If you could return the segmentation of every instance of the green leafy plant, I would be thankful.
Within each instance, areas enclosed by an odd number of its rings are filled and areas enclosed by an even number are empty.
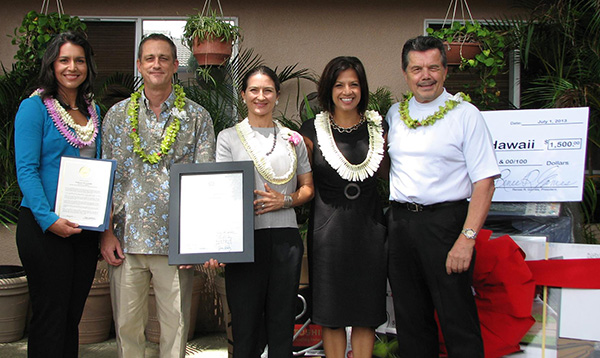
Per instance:
[[[25,15],[20,27],[14,29],[14,36],[12,39],[12,44],[17,45],[19,49],[14,57],[16,61],[15,69],[23,75],[23,79],[37,76],[41,60],[47,45],[54,35],[65,31],[84,32],[87,27],[78,17],[58,13],[42,14],[35,11],[31,11]]]
[[[116,72],[107,78],[96,92],[95,99],[101,110],[101,113],[105,114],[111,106],[122,100],[130,97],[130,95],[138,89],[142,83],[142,78],[129,73],[122,73]]]
[[[523,69],[521,73],[521,86],[523,90],[522,108],[589,107],[590,111],[588,134],[588,139],[596,151],[600,146],[600,2],[593,0],[547,0],[534,2],[528,1],[524,3],[529,14],[526,19],[512,22],[508,33],[511,46],[519,50]]]
[[[598,195],[596,185],[597,185],[593,178],[587,177],[584,183],[584,187],[583,200],[580,204],[583,216],[583,236],[585,244],[597,244],[598,242],[595,236],[594,230],[592,228],[594,221],[594,214],[597,209],[598,199]]]
[[[240,27],[233,25],[228,21],[217,17],[216,11],[211,11],[207,14],[200,13],[189,16],[185,25],[182,42],[185,45],[192,50],[194,40],[196,37],[201,41],[212,38],[216,39],[220,38],[222,42],[233,42],[242,37],[241,36]]]
[[[368,109],[377,111],[379,113],[384,117],[385,117],[389,109],[393,105],[394,99],[392,93],[388,88],[384,87],[378,87],[374,92],[369,93],[369,100]]]
[[[16,170],[14,156],[14,117],[18,108],[22,95],[23,89],[18,84],[13,73],[8,73],[3,69],[4,75],[0,77],[0,184],[0,224],[14,223],[17,220],[16,215],[20,200],[20,191],[17,183]]]
[[[376,340],[374,344],[373,352],[373,356],[381,358],[397,358],[398,349],[398,343],[395,337],[390,339],[387,335],[383,335],[377,334],[376,336]]]
[[[235,124],[240,116],[245,116],[246,110],[239,93],[243,76],[248,70],[257,66],[264,62],[259,55],[255,54],[253,49],[242,49],[239,53],[222,66],[208,66],[202,69],[204,74],[184,84],[187,97],[203,106],[211,115],[216,136],[222,130],[227,128]]]
[[[448,27],[443,27],[439,29],[427,28],[426,30],[428,34],[448,42],[468,43],[477,42],[481,49],[481,53],[477,54],[473,59],[468,59],[461,56],[461,63],[459,69],[463,71],[473,70],[478,73],[481,81],[477,84],[470,84],[469,87],[473,89],[473,93],[469,93],[477,105],[482,109],[490,109],[494,104],[499,102],[500,93],[497,88],[496,76],[504,71],[506,64],[505,53],[506,49],[505,38],[502,33],[491,28],[484,26],[479,22],[475,20],[471,21],[461,22],[455,21]]]

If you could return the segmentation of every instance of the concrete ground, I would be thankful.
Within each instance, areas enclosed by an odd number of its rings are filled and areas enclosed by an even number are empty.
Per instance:
[[[211,333],[199,336],[188,342],[186,348],[186,358],[228,358],[226,333]],[[100,343],[80,345],[79,354],[79,358],[113,358],[117,357],[117,350],[115,338],[111,337],[110,339]],[[16,342],[0,344],[0,357],[5,358],[22,358],[27,357],[27,339],[25,338]],[[159,358],[159,353],[158,344],[146,342],[146,358]]]

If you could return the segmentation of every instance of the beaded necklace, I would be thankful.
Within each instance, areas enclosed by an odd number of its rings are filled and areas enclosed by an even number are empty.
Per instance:
[[[326,112],[322,112],[316,116],[314,123],[319,146],[323,156],[330,166],[337,171],[341,178],[350,181],[362,181],[367,178],[372,176],[378,169],[384,154],[384,144],[382,118],[376,111],[369,111],[365,112],[369,137],[369,149],[365,160],[361,163],[355,165],[350,163],[344,156],[338,148],[332,133],[330,115]]]
[[[333,116],[329,113],[329,118],[331,125],[331,127],[340,133],[352,133],[350,132],[357,130],[366,120],[363,114],[362,116],[361,114],[359,122],[354,125],[354,126],[346,128],[340,126],[333,120]]]
[[[80,149],[90,145],[94,142],[98,132],[98,115],[94,101],[92,100],[88,102],[88,111],[90,118],[85,126],[78,125],[69,113],[64,108],[57,99],[48,96],[43,102],[55,126],[61,134],[67,141],[72,146]],[[41,96],[43,89],[38,89],[32,93],[30,97],[37,96]],[[70,127],[73,131],[69,130]],[[71,132],[74,131],[75,135]]]
[[[276,127],[274,124],[273,129],[273,144],[271,148],[266,154],[266,156],[268,156],[273,153],[274,149],[275,149],[277,138],[277,134]]]
[[[409,100],[413,97],[413,92],[409,92],[404,95],[404,99],[399,104],[399,109],[400,117],[407,127],[414,129],[421,126],[426,126],[433,125],[437,120],[442,118],[451,110],[464,101],[470,102],[471,100],[469,96],[461,92],[459,92],[452,97],[445,101],[444,107],[440,106],[439,110],[420,121],[414,119],[410,117],[408,108],[409,104]]]
[[[142,85],[136,92],[132,93],[129,105],[128,104],[127,113],[132,129],[128,136],[133,140],[133,149],[134,153],[138,154],[142,160],[151,164],[156,164],[169,152],[175,140],[180,128],[180,120],[187,117],[186,111],[183,110],[185,103],[185,93],[183,89],[180,85],[174,84],[174,89],[176,97],[174,103],[176,107],[171,110],[171,114],[174,118],[171,124],[167,127],[165,135],[160,144],[160,149],[156,152],[148,154],[141,145],[141,140],[138,132],[139,124],[138,120],[139,114],[140,98],[141,98],[144,86]]]

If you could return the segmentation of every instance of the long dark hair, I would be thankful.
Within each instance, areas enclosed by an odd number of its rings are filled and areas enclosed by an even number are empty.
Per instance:
[[[83,83],[78,88],[76,101],[76,105],[85,115],[90,115],[87,110],[87,103],[93,98],[93,83],[97,73],[93,57],[93,49],[87,40],[82,34],[70,32],[65,32],[56,35],[49,43],[42,59],[39,77],[39,86],[43,91],[42,98],[52,97],[57,99],[58,91],[58,85],[54,68],[54,64],[60,53],[60,47],[66,43],[71,43],[82,47],[84,51],[87,67],[87,76]]]
[[[353,69],[356,73],[359,81],[361,93],[361,98],[358,104],[357,109],[360,114],[362,114],[367,110],[369,99],[369,90],[366,75],[363,64],[358,58],[350,56],[341,56],[333,59],[327,64],[319,81],[318,86],[318,99],[322,108],[330,113],[334,113],[335,107],[332,96],[333,87],[336,82],[340,72],[344,71],[348,69]]]

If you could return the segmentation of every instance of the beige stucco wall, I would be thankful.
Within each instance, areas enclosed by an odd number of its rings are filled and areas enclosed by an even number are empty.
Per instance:
[[[309,68],[320,74],[326,63],[337,55],[353,55],[359,57],[365,65],[371,89],[381,86],[388,86],[397,97],[406,89],[400,71],[401,45],[409,38],[423,33],[424,19],[443,19],[450,0],[431,0],[427,2],[411,0],[335,0],[331,1],[319,0],[292,1],[286,0],[259,0],[253,1],[221,0],[225,15],[237,17],[245,35],[244,46],[253,48],[262,55],[268,65],[280,67],[298,62],[300,67]],[[194,8],[202,8],[204,1],[173,0],[160,2],[132,0],[127,1],[117,0],[88,1],[74,0],[62,0],[64,8],[68,14],[83,16],[183,16],[194,12]],[[3,6],[0,15],[0,61],[8,67],[17,49],[4,34],[12,34],[14,28],[19,25],[24,15],[31,10],[40,11],[41,0],[10,1],[10,6]],[[512,0],[469,0],[469,6],[475,18],[488,18],[510,13]],[[315,90],[313,86],[305,85],[304,92]],[[50,0],[51,10],[55,9],[55,2]]]

